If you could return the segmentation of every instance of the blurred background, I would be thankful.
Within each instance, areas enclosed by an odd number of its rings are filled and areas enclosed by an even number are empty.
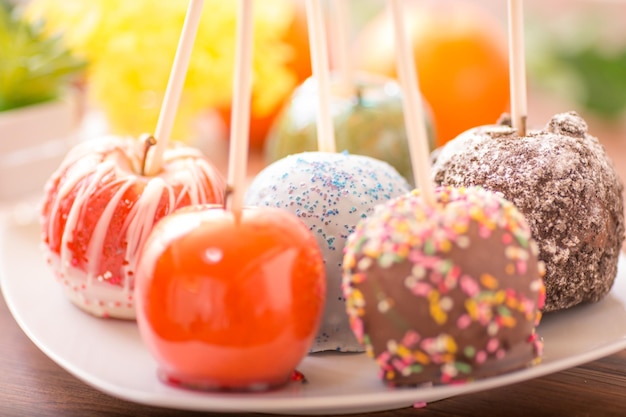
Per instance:
[[[105,133],[136,136],[154,130],[188,1],[182,0],[156,2],[149,0],[0,0],[0,178],[12,178],[0,181],[0,205],[12,204],[36,192],[74,142]],[[525,25],[530,127],[541,128],[554,113],[576,110],[589,122],[591,134],[600,138],[623,175],[626,169],[626,70],[626,2],[603,0],[527,0]],[[474,126],[494,123],[509,107],[505,0],[408,0],[407,20],[435,147]],[[311,74],[304,0],[264,0],[255,2],[255,22],[252,114],[250,139],[252,172],[272,161],[266,150],[269,135],[291,101],[290,96]],[[234,53],[236,1],[206,0],[173,136],[203,149],[223,171],[226,167]],[[385,11],[385,0],[335,0],[326,2],[331,60],[336,68],[344,52],[354,70],[395,78],[394,40]],[[343,50],[338,41],[341,32],[333,2],[347,1],[350,12],[347,31],[349,46]],[[47,119],[29,119],[43,105]],[[34,126],[43,127],[43,131],[31,131]],[[50,109],[59,101],[62,108]],[[37,143],[25,136],[40,138]]]

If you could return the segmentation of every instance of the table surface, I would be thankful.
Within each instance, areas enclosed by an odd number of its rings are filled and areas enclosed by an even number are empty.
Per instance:
[[[455,397],[427,404],[424,408],[412,408],[367,414],[354,414],[354,416],[383,417],[392,416],[420,416],[425,417],[506,415],[511,417],[518,416],[602,416],[606,417],[626,415],[626,350],[587,364],[543,377],[487,391]],[[61,416],[65,417],[80,416],[211,416],[219,414],[191,412],[150,407],[129,402],[112,397],[88,386],[61,368],[41,352],[21,330],[11,315],[2,297],[0,299],[0,417],[32,416],[45,417]],[[622,178],[626,179],[626,125],[608,130],[589,130],[600,138]],[[251,413],[247,414],[229,414],[234,417],[259,415]]]

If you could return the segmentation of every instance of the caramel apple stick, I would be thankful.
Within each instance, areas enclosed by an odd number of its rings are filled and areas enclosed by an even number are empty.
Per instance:
[[[425,117],[419,86],[416,67],[411,46],[406,33],[404,18],[403,3],[399,0],[390,0],[389,7],[395,33],[397,65],[399,80],[403,90],[402,99],[412,167],[415,184],[420,188],[426,202],[434,205],[436,201],[434,191],[434,186],[430,177],[430,166],[428,140]]]
[[[236,213],[241,211],[243,204],[249,143],[249,130],[251,90],[251,80],[253,24],[253,6],[254,0],[239,0],[238,11],[236,46],[235,69],[233,84],[233,102],[231,120],[228,177],[227,182],[231,189],[226,202],[226,208]]]
[[[146,172],[147,175],[154,175],[158,173],[162,165],[164,151],[167,147],[170,137],[185,79],[193,46],[200,20],[204,0],[190,0],[177,49],[157,123],[155,134],[156,141],[156,145],[152,147],[152,155],[148,160]]]
[[[512,125],[518,132],[518,136],[522,137],[526,135],[527,110],[526,71],[525,63],[524,26],[523,0],[508,0],[509,42],[510,89],[511,99],[511,111]]]
[[[326,36],[321,1],[317,0],[306,0],[306,7],[308,28],[312,65],[312,70],[318,89],[318,113],[317,117],[318,151],[323,152],[336,152],[336,148],[333,119],[330,110],[330,82],[328,56]]]

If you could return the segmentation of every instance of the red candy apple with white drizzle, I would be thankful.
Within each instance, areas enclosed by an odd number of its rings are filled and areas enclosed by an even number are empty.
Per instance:
[[[45,187],[40,219],[43,245],[46,259],[71,301],[85,311],[96,316],[135,319],[134,294],[134,278],[138,253],[154,224],[161,218],[179,207],[202,203],[222,203],[224,199],[224,181],[218,171],[200,151],[190,147],[168,141],[188,62],[188,51],[179,50],[175,58],[154,138],[148,137],[142,140],[109,136],[84,141],[70,151],[60,166],[48,181]]]

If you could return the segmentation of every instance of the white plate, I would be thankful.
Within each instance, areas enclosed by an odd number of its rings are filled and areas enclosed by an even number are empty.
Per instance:
[[[502,386],[545,375],[603,357],[626,348],[626,261],[620,259],[620,272],[613,290],[602,302],[544,316],[539,332],[545,342],[544,358],[541,364],[531,368],[463,385],[393,389],[385,387],[377,378],[377,368],[374,362],[363,354],[310,354],[297,368],[309,379],[307,384],[293,382],[276,391],[250,394],[193,392],[168,386],[160,382],[156,376],[156,363],[143,345],[134,323],[94,318],[80,311],[66,299],[44,263],[39,248],[39,234],[37,226],[9,226],[2,233],[0,244],[0,283],[9,308],[22,329],[45,354],[75,376],[98,389],[113,396],[139,403],[171,408],[220,412],[256,412],[286,414],[335,414],[387,410]]]

